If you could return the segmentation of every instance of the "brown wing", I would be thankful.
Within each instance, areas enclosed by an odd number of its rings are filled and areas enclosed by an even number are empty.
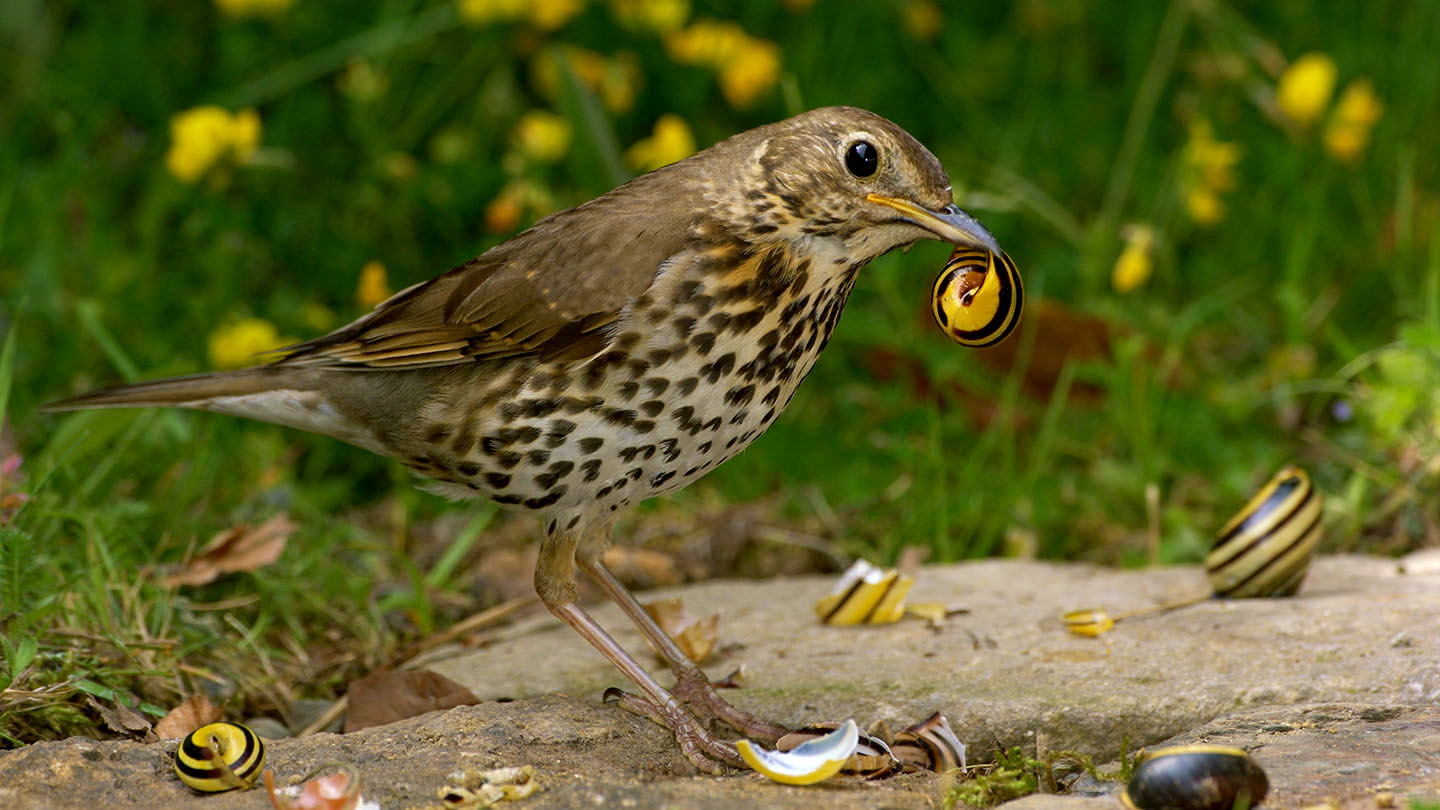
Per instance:
[[[683,250],[698,218],[698,196],[689,192],[682,163],[638,179],[584,205],[547,217],[529,230],[433,280],[410,287],[378,305],[372,313],[326,336],[288,348],[277,364],[359,369],[422,368],[525,355],[548,359],[579,359],[596,353],[607,340],[606,330],[629,304],[649,289],[664,261]]]

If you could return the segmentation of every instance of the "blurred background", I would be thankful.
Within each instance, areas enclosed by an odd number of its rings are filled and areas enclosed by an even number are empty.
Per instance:
[[[535,221],[739,131],[824,104],[860,105],[893,119],[930,147],[949,170],[959,203],[990,228],[1018,264],[1030,297],[1021,330],[1001,347],[977,352],[951,344],[929,320],[929,289],[948,251],[933,243],[877,261],[863,272],[832,344],[781,420],[744,456],[622,525],[616,563],[635,584],[832,570],[853,555],[891,564],[908,547],[936,562],[996,554],[1134,565],[1199,561],[1217,528],[1285,462],[1303,464],[1327,496],[1323,551],[1392,554],[1440,543],[1440,5],[1402,2],[1268,3],[1030,0],[1008,3],[638,0],[218,0],[202,2],[7,0],[0,12],[0,411],[0,746],[74,733],[109,734],[102,708],[125,704],[151,716],[195,689],[254,713],[292,714],[300,698],[325,698],[459,617],[527,590],[535,527],[484,504],[452,504],[418,490],[401,467],[329,439],[215,416],[170,412],[39,413],[42,403],[114,382],[248,364],[255,353],[334,329],[397,290],[465,261]]]

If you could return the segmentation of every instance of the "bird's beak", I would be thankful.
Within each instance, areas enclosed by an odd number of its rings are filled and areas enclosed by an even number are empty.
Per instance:
[[[931,232],[939,239],[959,245],[966,245],[983,248],[997,254],[1001,253],[1000,247],[992,235],[977,221],[953,203],[947,205],[940,211],[933,211],[904,199],[871,193],[866,196],[868,201],[887,206],[901,212],[906,220]]]

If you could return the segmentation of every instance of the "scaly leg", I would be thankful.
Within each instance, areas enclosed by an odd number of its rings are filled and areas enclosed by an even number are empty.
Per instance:
[[[588,549],[582,549],[576,560],[582,569],[603,588],[631,619],[673,671],[677,679],[672,693],[686,702],[694,713],[708,726],[718,719],[750,738],[772,743],[787,733],[786,729],[758,718],[731,705],[721,697],[705,675],[654,620],[635,598],[602,563],[598,555],[587,554]]]
[[[675,697],[660,684],[575,602],[574,569],[575,551],[579,535],[571,532],[547,534],[542,544],[535,574],[535,588],[542,601],[551,612],[575,630],[640,688],[648,705],[640,713],[672,731],[686,756],[701,771],[713,774],[723,772],[722,763],[740,767],[745,767],[733,745],[716,739],[689,714]],[[621,702],[629,708],[640,708],[627,702]]]

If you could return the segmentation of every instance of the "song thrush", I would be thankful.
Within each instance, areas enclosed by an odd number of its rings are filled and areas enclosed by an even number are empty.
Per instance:
[[[643,694],[622,696],[623,705],[671,728],[690,760],[706,771],[741,763],[732,746],[706,730],[717,719],[752,737],[774,741],[783,730],[730,706],[600,561],[619,511],[646,498],[683,487],[743,450],[775,420],[824,349],[862,266],[886,252],[927,237],[999,251],[987,231],[955,206],[946,172],[928,149],[894,123],[862,109],[823,108],[743,133],[558,214],[435,279],[407,288],[345,328],[287,349],[278,360],[256,368],[149,382],[97,392],[56,404],[57,409],[141,406],[180,406],[253,418],[329,435],[404,462],[448,496],[482,497],[541,516],[544,528],[534,585],[545,605],[623,671]],[[667,691],[574,601],[577,565],[609,593],[673,669],[678,682]]]

